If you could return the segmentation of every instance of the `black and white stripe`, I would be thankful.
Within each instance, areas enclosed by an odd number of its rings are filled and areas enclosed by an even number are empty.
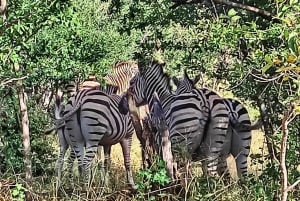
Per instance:
[[[130,185],[134,188],[134,185],[130,163],[130,151],[133,131],[133,127],[131,121],[130,116],[121,114],[118,109],[118,105],[120,100],[120,97],[116,95],[109,95],[100,90],[94,89],[89,90],[83,90],[78,92],[74,97],[70,99],[66,107],[67,111],[62,119],[66,125],[66,129],[70,138],[72,148],[77,156],[79,165],[84,168],[85,173],[89,173],[92,161],[99,145],[105,146],[104,147],[105,154],[106,152],[109,157],[111,145],[118,143],[121,144],[124,156],[124,161],[127,174],[127,178]],[[68,111],[68,106],[73,109],[69,110]],[[85,153],[83,153],[83,149],[85,146]],[[81,131],[81,137],[80,133],[75,131]]]
[[[229,154],[232,154],[235,159],[238,176],[241,177],[247,173],[247,159],[249,155],[251,142],[251,128],[256,129],[256,126],[251,126],[250,118],[248,112],[244,106],[238,101],[233,99],[228,98],[224,98],[223,101],[226,107],[229,112],[229,117],[230,123],[227,132],[226,140],[220,158],[219,157],[218,170],[219,174],[223,174],[228,171],[227,164],[226,160]],[[194,81],[190,79],[185,71],[183,79],[180,81],[176,78],[172,79],[177,86],[176,94],[179,94],[188,92],[194,89],[197,82],[197,76]],[[206,89],[198,89],[201,90],[208,90]]]
[[[163,71],[163,65],[154,62],[145,72],[137,74],[131,81],[135,100],[138,106],[148,102],[150,110],[153,106],[152,99],[152,95],[157,92],[166,116],[167,123],[170,131],[170,139],[172,143],[172,149],[176,152],[176,148],[185,149],[185,151],[191,155],[201,155],[197,152],[201,152],[202,159],[206,162],[206,172],[209,174],[215,175],[217,170],[217,162],[225,140],[228,123],[228,116],[224,104],[222,110],[226,114],[221,114],[219,123],[215,123],[213,128],[208,128],[209,131],[214,129],[214,132],[208,132],[204,137],[205,126],[210,117],[209,115],[216,114],[212,112],[222,109],[216,107],[212,107],[211,104],[217,105],[222,104],[222,101],[216,100],[210,104],[206,96],[211,95],[205,91],[197,90],[193,90],[190,92],[177,95],[171,93],[169,82],[169,78]],[[223,132],[215,132],[218,129]],[[214,116],[214,122],[217,117],[219,116]]]
[[[62,106],[59,99],[56,105],[56,117],[61,120],[56,122],[65,122],[65,127],[58,129],[58,132],[60,140],[61,153],[58,161],[59,167],[59,180],[61,175],[62,162],[61,162],[68,147],[70,145],[72,149],[69,160],[69,166],[72,166],[75,154],[78,158],[79,170],[81,173],[84,166],[87,172],[90,167],[90,158],[93,158],[94,146],[89,147],[93,142],[98,140],[100,145],[104,145],[105,163],[106,167],[110,157],[110,153],[111,145],[120,142],[124,153],[124,160],[129,183],[133,186],[133,182],[130,164],[130,154],[131,138],[133,131],[133,129],[129,115],[121,115],[117,107],[120,97],[112,94],[117,92],[118,87],[107,85],[105,89],[101,88],[96,90],[88,90],[84,89],[69,99],[64,111],[64,116],[62,117],[58,115]],[[97,137],[89,138],[92,135],[90,130],[96,128],[105,133]],[[104,113],[100,110],[105,108],[111,112]],[[106,114],[106,121],[100,121],[99,115],[103,119]],[[86,153],[84,157],[84,147],[86,147]]]
[[[113,66],[110,73],[107,74],[104,78],[107,84],[108,84],[120,87],[119,88],[117,92],[118,96],[119,95],[124,92],[129,88],[130,81],[138,72],[138,68],[137,64],[133,62],[117,61]]]

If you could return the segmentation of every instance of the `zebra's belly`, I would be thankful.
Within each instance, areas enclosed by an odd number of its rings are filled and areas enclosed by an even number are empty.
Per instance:
[[[100,140],[99,145],[113,145],[119,143],[126,135],[125,131],[124,133],[120,133],[118,134],[114,133],[112,134],[108,134],[104,135],[102,139]]]

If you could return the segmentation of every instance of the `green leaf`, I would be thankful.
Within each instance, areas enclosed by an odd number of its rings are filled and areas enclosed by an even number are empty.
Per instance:
[[[235,22],[239,20],[241,17],[237,15],[236,15],[231,18],[233,22],[234,21]]]
[[[13,197],[15,197],[19,194],[19,190],[17,189],[13,189],[12,193]]]
[[[298,3],[298,0],[290,0],[289,3],[290,5],[294,5],[294,4]]]
[[[297,113],[300,113],[300,106],[297,106],[295,109],[296,114]]]
[[[236,9],[231,8],[228,12],[228,15],[231,17],[235,16],[237,13],[235,10]]]
[[[272,63],[268,63],[268,64],[264,66],[261,70],[264,75],[273,65]]]
[[[293,33],[289,34],[288,45],[289,49],[297,56],[299,56],[299,51],[297,42],[298,34],[295,32],[291,32]]]

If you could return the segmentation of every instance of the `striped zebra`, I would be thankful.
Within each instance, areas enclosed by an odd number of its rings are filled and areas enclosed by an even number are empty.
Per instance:
[[[217,175],[217,162],[225,140],[228,123],[228,113],[222,101],[221,101],[216,98],[213,103],[220,108],[212,107],[207,99],[207,95],[202,91],[193,89],[190,93],[185,93],[177,95],[172,94],[169,83],[170,79],[168,75],[163,72],[163,64],[158,64],[157,62],[153,62],[145,72],[138,73],[131,81],[132,86],[131,86],[137,106],[148,103],[150,111],[153,106],[152,96],[156,91],[160,100],[165,113],[166,119],[170,132],[170,138],[172,145],[172,149],[176,154],[176,150],[183,148],[183,151],[189,154],[195,161],[200,159],[193,156],[202,156],[200,160],[204,160],[205,165],[204,172],[210,175]],[[213,113],[216,123],[214,127],[206,128],[206,125],[210,117],[211,109],[214,109],[211,111],[220,111],[220,113]],[[207,128],[210,132],[204,132]]]
[[[71,145],[72,148],[68,160],[68,172],[72,172],[73,163],[76,157],[70,136],[75,136],[77,142],[82,142],[83,138],[81,132],[78,122],[77,116],[73,115],[72,117],[61,123],[47,130],[46,133],[49,133],[56,129],[59,140],[60,151],[56,166],[58,174],[58,184],[60,185],[61,178],[64,159],[66,152]],[[65,114],[69,113],[73,109],[75,102],[75,98],[72,93],[76,90],[77,91],[75,82],[71,82],[65,87],[68,98],[69,96],[68,102],[65,106],[61,104],[62,100],[62,93],[59,89],[57,92],[55,104],[55,119],[60,119]],[[99,90],[104,92],[109,95],[115,94],[119,87],[108,85],[104,88],[101,86],[97,87]],[[109,154],[104,153],[105,159],[104,164],[106,168],[110,160]],[[93,86],[85,86],[79,90],[91,89]],[[84,144],[81,144],[80,148],[76,148],[81,150],[81,153],[83,153],[83,148]],[[81,166],[79,164],[79,172],[82,172]],[[109,150],[108,148],[103,150]]]
[[[237,173],[239,178],[247,174],[247,159],[249,155],[251,142],[251,130],[256,129],[260,127],[260,123],[256,123],[252,126],[248,112],[244,106],[238,101],[233,99],[228,98],[224,98],[223,100],[229,113],[229,117],[230,123],[227,131],[227,135],[225,144],[222,151],[219,159],[218,170],[219,174],[222,175],[224,174],[228,176],[228,168],[226,160],[230,153],[235,158],[236,164]],[[195,85],[199,80],[200,76],[196,76],[194,80],[190,79],[185,69],[183,78],[181,81],[174,77],[173,76],[173,81],[177,87],[176,94],[179,94],[189,92],[196,88]],[[203,88],[198,90],[204,90]]]
[[[129,87],[129,82],[135,75],[138,71],[138,67],[136,63],[130,62],[119,61],[115,62],[112,68],[110,73],[107,74],[104,78],[104,79],[107,84],[114,85],[119,87],[119,89],[117,92],[118,96],[119,95],[126,91]]]
[[[113,85],[119,87],[117,94],[120,95],[128,90],[130,85],[130,81],[139,71],[137,63],[131,62],[117,61],[113,66],[110,73],[107,74],[104,78],[107,84]],[[148,109],[146,106],[142,106],[138,108],[138,110],[140,119],[142,120],[142,118],[146,116],[147,113],[149,113]]]
[[[113,94],[109,95],[98,89],[91,89],[89,90],[84,90],[80,91],[74,96],[73,100],[68,102],[65,110],[68,110],[67,106],[69,105],[72,109],[65,113],[58,122],[65,122],[67,131],[68,131],[70,137],[71,147],[74,151],[78,160],[78,163],[85,176],[89,176],[92,161],[99,145],[104,146],[104,152],[109,158],[111,146],[117,143],[120,143],[123,151],[124,161],[127,176],[127,180],[130,186],[134,188],[134,183],[130,163],[130,152],[132,139],[133,129],[132,123],[129,115],[124,115],[119,112],[118,105],[121,97]],[[79,132],[71,132],[74,131],[81,131],[81,136]]]
[[[111,72],[107,74],[104,78],[105,82],[109,84],[114,85],[119,87],[117,94],[121,94],[125,92],[129,89],[130,84],[130,80],[139,72],[138,65],[135,63],[131,62],[117,61],[112,67]],[[135,119],[133,119],[136,132],[137,137],[141,145],[143,167],[146,168],[146,160],[147,156],[145,148],[146,144],[145,140],[142,135],[138,130],[137,126],[141,128],[143,123],[143,118],[146,117],[149,112],[147,106],[141,106],[136,109],[137,112],[132,112],[132,117],[138,116],[140,122],[135,122]]]

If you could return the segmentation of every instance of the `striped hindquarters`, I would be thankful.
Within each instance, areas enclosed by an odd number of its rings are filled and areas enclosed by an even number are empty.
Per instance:
[[[127,133],[133,133],[133,128],[129,115],[124,115],[119,112],[118,105],[121,99],[118,95],[108,95],[102,91],[96,90],[88,90],[78,94],[75,98],[77,99],[77,97],[81,99],[81,112],[80,116],[83,126],[89,127],[88,131],[85,135],[86,141],[91,141],[96,140],[103,137],[101,144],[115,144],[119,142]]]
[[[230,123],[232,131],[232,136],[231,141],[230,152],[234,157],[236,161],[237,171],[239,178],[247,173],[247,159],[249,155],[250,151],[251,139],[251,129],[250,129],[246,127],[236,129],[235,124],[251,125],[250,117],[249,116],[248,112],[244,106],[238,101],[233,99],[224,99],[224,102],[230,113]]]
[[[201,95],[193,93],[185,93],[177,96],[173,102],[166,116],[169,123],[170,133],[170,138],[172,142],[172,147],[180,146],[184,144],[187,148],[188,153],[193,154],[200,145],[203,139],[205,130],[205,126],[207,122],[209,115],[209,111],[208,104],[206,100],[204,95]]]

